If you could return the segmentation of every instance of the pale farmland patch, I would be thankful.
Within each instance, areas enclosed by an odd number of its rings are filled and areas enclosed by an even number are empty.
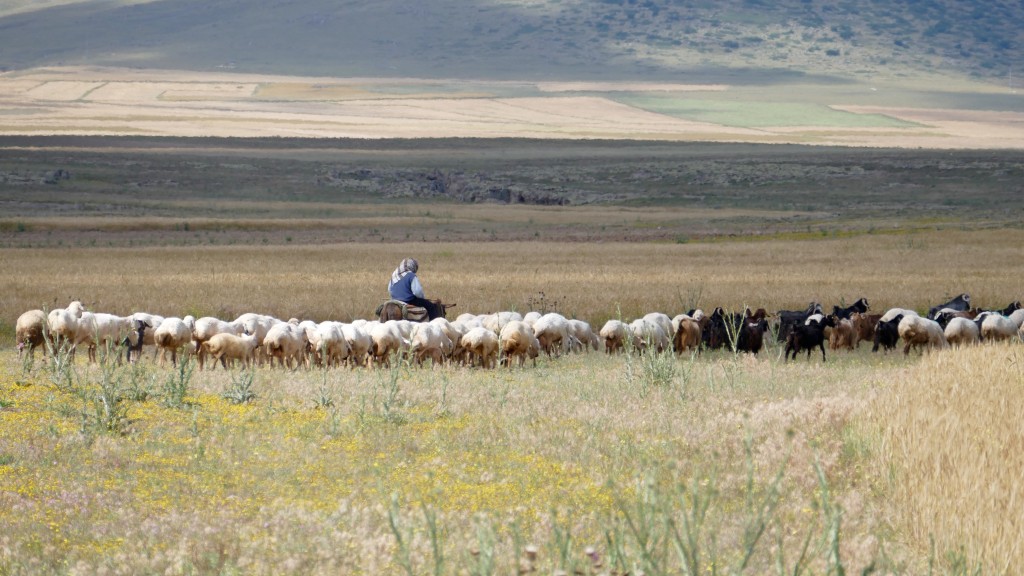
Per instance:
[[[104,102],[132,103],[142,105],[160,100],[167,101],[202,101],[206,102],[231,101],[250,98],[258,86],[252,83],[169,82],[114,82],[108,83],[88,93],[86,100]]]
[[[834,108],[861,114],[881,114],[926,126],[935,137],[952,140],[966,147],[1018,148],[1024,140],[1024,112],[1002,111],[932,109],[871,107],[861,106],[834,106]]]
[[[158,100],[163,93],[177,85],[173,83],[159,82],[124,82],[114,81],[105,84],[89,93],[88,101],[107,102],[130,103],[142,104]]]
[[[258,86],[250,83],[199,83],[197,84],[182,84],[171,87],[162,94],[162,99],[170,101],[223,101],[248,99],[254,94]]]
[[[836,100],[844,95],[806,87],[774,88],[770,95],[715,84],[558,82],[292,77],[230,73],[70,68],[55,68],[0,75],[0,106],[19,113],[7,113],[0,134],[71,134],[106,135],[147,134],[159,136],[212,137],[415,138],[484,137],[788,143],[874,147],[981,148],[1024,148],[1024,130],[1020,113],[854,106]],[[704,93],[703,99],[684,98],[686,93]]]
[[[536,87],[543,92],[721,92],[727,90],[730,86],[722,84],[687,84],[665,83],[635,82],[539,82]]]
[[[81,99],[93,90],[102,86],[105,82],[63,81],[49,81],[30,89],[27,93],[30,97],[41,100],[68,101],[73,101]]]

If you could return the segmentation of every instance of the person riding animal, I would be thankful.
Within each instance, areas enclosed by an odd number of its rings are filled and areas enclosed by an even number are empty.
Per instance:
[[[430,320],[444,316],[443,310],[437,304],[425,298],[422,286],[416,274],[418,270],[418,262],[411,258],[405,258],[394,271],[388,285],[388,289],[391,299],[422,307],[426,309]]]

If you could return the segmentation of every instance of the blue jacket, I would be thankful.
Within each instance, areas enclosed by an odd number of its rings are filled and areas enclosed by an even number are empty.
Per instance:
[[[404,302],[408,302],[412,301],[414,297],[425,298],[422,287],[415,273],[410,273],[405,276],[395,283],[389,283],[389,291],[391,298]]]

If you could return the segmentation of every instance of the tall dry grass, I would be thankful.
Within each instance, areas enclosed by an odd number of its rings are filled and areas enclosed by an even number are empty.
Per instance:
[[[172,402],[163,383],[179,374],[148,363],[118,370],[78,364],[74,376],[55,386],[45,368],[23,373],[10,350],[0,357],[0,460],[0,569],[16,573],[107,572],[113,574],[172,572],[430,573],[439,567],[436,545],[445,559],[439,573],[510,573],[526,559],[526,545],[538,549],[531,565],[539,572],[683,574],[691,551],[700,570],[770,572],[778,561],[791,573],[824,573],[840,564],[853,573],[881,559],[881,518],[873,505],[873,485],[863,474],[865,455],[850,449],[849,430],[879,371],[903,364],[903,358],[850,354],[821,362],[783,363],[775,350],[759,358],[708,353],[701,358],[659,358],[673,368],[651,381],[638,358],[589,353],[540,362],[538,368],[486,371],[464,368],[303,371],[257,369],[249,403],[232,403],[240,372],[195,372],[183,402]],[[118,398],[119,419],[94,417],[102,399]],[[119,385],[119,393],[105,393],[104,382]],[[698,520],[691,506],[707,506]],[[798,561],[805,540],[808,544],[805,561]],[[588,549],[604,564],[598,569]]]
[[[237,373],[199,372],[188,393],[171,385],[171,370],[149,366],[119,394],[98,368],[80,365],[81,378],[57,387],[40,368],[25,373],[9,348],[0,359],[0,525],[0,571],[61,572],[67,565],[86,572],[222,571],[392,573],[429,571],[435,560],[430,526],[440,527],[448,566],[470,569],[488,552],[499,567],[516,566],[527,542],[541,546],[537,566],[545,570],[590,566],[584,549],[592,546],[606,561],[614,554],[631,568],[680,573],[683,561],[665,531],[698,501],[710,503],[698,549],[720,567],[742,566],[744,549],[754,550],[747,573],[767,572],[784,553],[789,569],[808,537],[810,573],[828,573],[838,557],[850,573],[872,564],[915,574],[928,563],[930,530],[941,554],[965,546],[964,559],[984,558],[996,568],[1015,552],[988,546],[966,512],[953,522],[921,512],[949,494],[916,500],[908,486],[935,484],[907,453],[958,450],[951,418],[925,404],[928,381],[968,390],[968,383],[1014,375],[987,367],[1017,356],[1018,348],[986,348],[925,357],[829,352],[829,361],[781,362],[777,346],[756,358],[719,353],[657,362],[591,354],[541,361],[537,369],[485,371],[458,368],[314,373],[257,370],[251,403],[235,406],[223,396],[241,397]],[[1019,296],[1021,231],[1001,230],[826,239],[670,245],[521,243],[336,245],[320,247],[3,250],[2,318],[9,327],[22,310],[82,299],[96,311],[232,316],[249,311],[316,319],[366,317],[384,294],[387,277],[402,256],[417,256],[428,293],[458,301],[457,312],[495,310],[543,305],[599,323],[606,317],[714,306],[800,307],[813,298],[829,305],[867,295],[876,311],[892,305],[921,308],[965,290],[980,304],[1001,306]],[[973,487],[997,486],[955,504],[1017,497],[1003,470],[964,465]],[[991,414],[989,453],[1010,460],[1019,440]],[[760,528],[759,501],[773,509],[756,547],[745,544]],[[913,439],[887,455],[879,450],[879,430],[890,422],[889,446]],[[1004,388],[985,397],[990,404],[1013,394]],[[120,398],[114,418],[98,409]],[[636,529],[626,522],[626,513],[645,519]],[[939,539],[940,526],[964,527]],[[980,524],[997,505],[977,511]],[[863,412],[877,394],[879,409]],[[897,481],[888,483],[890,457]],[[897,403],[887,389],[895,379]]]
[[[1016,342],[1005,345],[989,345],[931,354],[901,376],[877,408],[876,420],[884,429],[886,473],[890,475],[894,526],[903,532],[905,539],[919,547],[920,557],[933,554],[928,548],[933,540],[937,563],[958,563],[972,571],[980,567],[984,573],[1017,574],[1024,570],[1024,478],[1024,428],[1021,423],[1024,407],[1024,352]]]
[[[569,243],[461,243],[341,244],[332,246],[43,249],[9,249],[0,251],[5,286],[0,298],[0,319],[10,327],[25,309],[65,306],[71,298],[81,299],[91,309],[121,314],[142,310],[160,314],[230,317],[253,310],[283,318],[344,319],[368,317],[386,294],[386,280],[401,258],[412,255],[420,260],[420,275],[428,295],[459,304],[454,313],[513,309],[521,311],[538,306],[543,292],[544,305],[597,324],[615,316],[632,317],[654,310],[675,314],[691,308],[763,306],[770,310],[805,307],[812,299],[830,305],[868,297],[874,311],[896,306],[923,309],[960,292],[969,291],[977,305],[994,307],[1021,298],[1024,262],[1018,257],[1024,234],[1021,230],[943,231],[902,235],[869,235],[847,238],[675,244]]]

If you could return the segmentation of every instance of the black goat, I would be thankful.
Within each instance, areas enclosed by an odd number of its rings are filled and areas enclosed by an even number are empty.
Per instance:
[[[936,305],[930,308],[928,314],[928,318],[934,320],[937,313],[942,310],[947,308],[957,311],[965,311],[969,309],[971,303],[969,294],[963,293],[943,304]]]
[[[823,362],[826,358],[824,345],[825,337],[824,331],[826,327],[834,327],[834,321],[832,316],[828,316],[819,321],[813,321],[807,324],[795,326],[787,338],[786,355],[785,357],[788,361],[791,351],[794,361],[798,352],[806,350],[808,361],[812,350],[815,346],[821,349]]]
[[[768,329],[768,323],[764,318],[756,319],[753,317],[749,317],[743,320],[737,339],[737,351],[749,352],[755,355],[763,348],[763,338],[764,334]]]
[[[859,313],[863,314],[867,312],[869,308],[868,302],[866,298],[861,298],[852,305],[845,308],[841,308],[838,306],[833,306],[833,314],[839,319],[850,319],[853,313]]]
[[[822,308],[820,303],[812,302],[805,311],[790,311],[784,310],[777,313],[779,320],[779,329],[777,337],[779,342],[787,341],[789,335],[795,326],[803,325],[811,314],[822,314]]]
[[[712,350],[720,348],[729,342],[729,329],[727,326],[727,315],[721,307],[716,307],[712,314],[708,317],[708,321],[704,326],[702,330],[702,342],[705,347]]]
[[[900,314],[888,321],[880,321],[876,324],[873,342],[872,352],[878,352],[880,345],[885,351],[894,350],[899,339],[898,326],[904,315]]]
[[[132,360],[132,354],[134,351],[136,362],[141,355],[143,345],[145,329],[152,327],[148,322],[138,320],[135,332],[136,334],[136,340],[134,344],[131,341],[131,337],[127,336],[122,340],[121,345],[126,347],[126,361],[131,364]]]
[[[1004,309],[999,312],[1004,316],[1010,316],[1014,312],[1022,308],[1021,302],[1019,300],[1011,303]]]

